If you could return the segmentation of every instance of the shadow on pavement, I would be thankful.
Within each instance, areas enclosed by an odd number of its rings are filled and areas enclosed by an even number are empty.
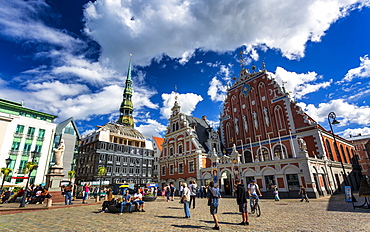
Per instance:
[[[370,209],[368,208],[354,208],[353,205],[358,206],[363,204],[365,200],[364,197],[359,197],[358,193],[353,193],[354,196],[357,201],[358,202],[346,202],[344,194],[337,194],[330,196],[330,197],[327,208],[328,211],[334,211],[353,212],[362,212],[360,213],[366,212],[370,213]]]
[[[171,216],[158,216],[156,217],[165,218],[173,218],[171,219],[177,218],[181,218],[181,219],[185,217]]]
[[[237,215],[241,213],[235,212],[224,212],[221,214],[231,214],[229,215],[234,214],[236,214]]]
[[[202,226],[187,225],[171,225],[171,226],[181,228],[186,229],[190,228],[188,229],[206,229],[206,227]]]

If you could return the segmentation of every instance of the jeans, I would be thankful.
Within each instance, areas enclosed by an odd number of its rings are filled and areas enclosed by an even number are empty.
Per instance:
[[[190,201],[189,206],[190,208],[193,201],[193,208],[195,208],[195,200],[196,196],[194,195],[195,196],[190,196]]]
[[[65,196],[64,194],[65,198],[65,205],[73,204],[72,203],[72,196],[71,192],[65,192]]]
[[[185,215],[186,217],[190,217],[190,212],[189,203],[191,202],[187,201],[184,201],[184,207]]]
[[[253,211],[253,199],[255,198],[258,203],[259,201],[259,197],[257,196],[249,196],[250,202],[251,211]]]
[[[87,200],[89,196],[89,192],[84,192],[83,200],[86,201]]]
[[[129,211],[131,214],[132,210],[132,203],[130,202],[122,202],[121,205],[120,209],[120,213],[123,213],[124,210],[124,206],[128,204],[129,206]]]

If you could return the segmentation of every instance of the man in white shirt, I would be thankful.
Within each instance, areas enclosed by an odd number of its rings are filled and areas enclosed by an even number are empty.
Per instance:
[[[140,206],[141,204],[142,208],[141,212],[145,212],[144,207],[145,209],[145,203],[142,199],[142,195],[140,191],[140,189],[138,189],[136,193],[135,193],[133,198],[133,202],[136,206],[136,211],[139,212],[140,212]]]
[[[260,191],[259,186],[257,185],[255,180],[252,180],[250,184],[248,184],[248,195],[249,195],[251,211],[253,211],[253,198],[256,198],[258,203],[259,199],[258,194],[261,198],[262,196],[262,195]]]

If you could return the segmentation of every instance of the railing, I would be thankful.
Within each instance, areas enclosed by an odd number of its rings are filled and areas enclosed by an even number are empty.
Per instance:
[[[9,154],[12,155],[17,155],[21,152],[18,150],[10,150]]]
[[[20,138],[24,136],[24,134],[23,133],[15,132],[14,135],[14,137],[20,137]]]
[[[43,137],[37,137],[37,141],[44,141],[45,138]]]
[[[26,135],[26,139],[34,140],[32,139],[36,136],[28,134]]]

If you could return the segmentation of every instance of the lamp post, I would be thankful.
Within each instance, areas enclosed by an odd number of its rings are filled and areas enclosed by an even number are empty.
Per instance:
[[[18,207],[25,207],[25,202],[27,194],[28,187],[29,181],[32,171],[38,167],[38,166],[34,164],[30,169],[28,176],[26,185],[25,190],[23,194],[22,200],[20,206]]]
[[[11,171],[11,170],[8,169],[8,167],[12,160],[9,156],[6,160],[6,168],[7,170],[4,170],[2,184],[0,190],[0,196],[3,192],[3,188],[5,180]],[[5,172],[7,171],[8,173],[6,176]]]
[[[337,156],[337,158],[339,158],[343,172],[343,176],[344,180],[346,186],[351,186],[348,181],[346,173],[342,159],[340,156],[339,151],[337,144],[335,135],[333,131],[332,124],[335,125],[340,123],[340,122],[336,120],[336,115],[334,112],[330,112],[328,115],[328,121],[330,126],[331,132],[333,136],[334,144],[334,149]],[[351,190],[351,195],[353,203],[354,202],[356,202],[356,200],[353,195],[352,191]]]

